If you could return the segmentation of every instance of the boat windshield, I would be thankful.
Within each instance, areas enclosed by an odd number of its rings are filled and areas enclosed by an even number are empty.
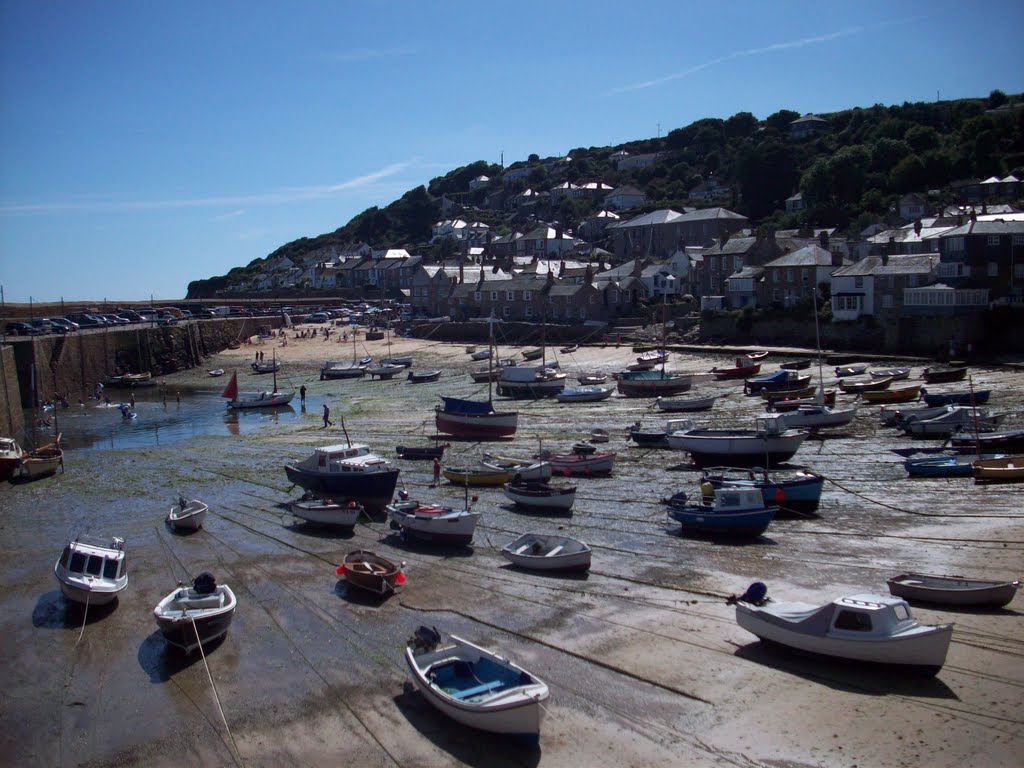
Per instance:
[[[901,621],[911,619],[910,614],[908,609],[905,605],[897,604],[892,607],[897,620]]]
[[[80,552],[74,552],[71,557],[71,561],[68,570],[75,573],[80,573],[84,572],[86,563],[88,559],[86,555]]]
[[[95,576],[100,576],[104,558],[96,556],[91,556],[87,562],[85,571],[88,575]]]
[[[70,555],[70,547],[65,547],[61,555],[59,562],[61,566],[66,568],[67,566]]]
[[[103,577],[107,579],[113,580],[117,578],[119,569],[119,561],[115,559],[105,559],[103,567]]]

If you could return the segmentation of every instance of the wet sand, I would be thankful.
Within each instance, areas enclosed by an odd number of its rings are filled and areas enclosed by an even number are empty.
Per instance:
[[[1019,486],[976,486],[970,479],[909,481],[893,448],[912,442],[878,426],[870,405],[850,427],[804,445],[790,464],[807,466],[829,477],[817,519],[776,520],[764,537],[741,544],[682,537],[657,501],[677,490],[696,491],[696,475],[679,452],[640,449],[625,440],[624,428],[636,420],[664,422],[647,401],[618,398],[595,404],[507,403],[520,412],[520,432],[503,450],[564,449],[596,427],[608,429],[618,459],[611,478],[582,478],[571,518],[517,513],[495,489],[475,489],[483,516],[472,547],[444,550],[406,546],[380,520],[361,522],[351,535],[305,525],[285,505],[299,494],[286,481],[281,462],[307,455],[314,445],[345,440],[340,426],[323,431],[319,405],[325,398],[351,437],[392,458],[395,444],[427,444],[438,394],[470,396],[486,391],[465,374],[474,364],[461,346],[395,338],[390,354],[415,354],[414,369],[442,368],[440,382],[318,381],[324,359],[351,359],[352,344],[290,339],[286,348],[271,341],[218,355],[206,367],[167,378],[167,387],[221,389],[226,380],[206,377],[205,368],[246,371],[256,349],[276,349],[284,364],[278,384],[309,387],[307,411],[299,421],[242,436],[207,436],[156,447],[68,452],[66,474],[29,484],[0,486],[0,533],[7,586],[2,598],[3,702],[0,706],[0,764],[25,766],[118,765],[515,765],[1016,766],[1023,751],[1024,627],[1020,595],[1006,610],[961,612],[919,606],[914,611],[924,623],[956,622],[947,664],[934,680],[906,677],[769,649],[736,625],[726,597],[761,579],[775,598],[821,602],[852,592],[885,591],[885,578],[907,570],[1001,578],[1020,577],[1024,539]],[[404,641],[423,623],[500,650],[550,684],[551,694],[538,748],[462,728],[433,710],[412,687],[403,660]],[[209,569],[238,594],[239,609],[225,639],[204,660],[167,650],[151,610],[176,584]],[[131,583],[114,609],[67,610],[51,570],[62,546],[79,532],[125,537]],[[497,550],[526,530],[563,531],[591,544],[594,566],[586,578],[542,576],[510,568]],[[407,562],[408,584],[382,602],[350,594],[333,571],[345,552],[364,547]],[[733,393],[696,421],[745,426],[761,407],[734,383],[700,380],[692,393]],[[568,374],[616,369],[634,357],[629,347],[586,347],[559,360]],[[202,532],[173,534],[162,520],[179,492],[205,500],[212,509]],[[973,368],[974,386],[995,389],[990,406],[1005,412],[1019,407],[1019,373]],[[416,498],[459,501],[464,491],[448,485],[430,490],[430,463],[400,461],[402,483]],[[733,364],[727,355],[674,355],[669,368],[698,372]],[[444,463],[467,464],[495,445],[451,440]],[[386,355],[385,342],[358,342],[359,354]]]

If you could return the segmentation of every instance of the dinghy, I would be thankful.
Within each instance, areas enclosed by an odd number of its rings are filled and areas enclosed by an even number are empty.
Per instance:
[[[201,528],[208,511],[208,505],[197,499],[189,500],[183,497],[179,497],[178,504],[171,508],[166,520],[172,527],[178,530],[197,530]]]
[[[336,573],[344,578],[350,586],[381,596],[394,592],[396,587],[405,584],[406,578],[403,570],[405,563],[395,563],[369,550],[357,550],[346,554],[342,564],[337,567]]]
[[[405,657],[416,686],[427,701],[441,712],[463,725],[490,732],[538,738],[545,710],[541,703],[549,698],[549,687],[533,675],[504,657],[453,635],[441,646],[441,634],[435,629],[420,627],[408,642]]]
[[[535,510],[566,512],[571,510],[575,500],[576,486],[565,486],[553,485],[546,482],[526,481],[506,483],[503,487],[504,495],[518,506]]]
[[[587,544],[567,536],[553,535],[527,532],[502,548],[502,555],[516,566],[526,569],[547,571],[560,570],[589,570],[591,563],[592,550]]]
[[[205,572],[197,575],[192,587],[179,587],[162,599],[155,608],[153,613],[160,631],[168,643],[189,654],[221,637],[226,633],[232,621],[237,603],[236,596],[228,585],[218,585],[212,574]]]
[[[289,504],[292,514],[306,521],[322,525],[329,525],[352,529],[365,509],[360,504],[353,500],[345,501],[338,501],[320,498],[313,494],[308,494]]]
[[[1000,607],[1005,606],[1011,602],[1020,586],[1020,581],[995,581],[965,578],[960,576],[943,576],[912,573],[905,573],[887,580],[890,593],[907,600],[954,606],[987,606]]]
[[[425,504],[412,500],[403,500],[386,506],[391,518],[391,528],[400,531],[404,538],[457,545],[471,543],[476,525],[480,517],[480,513],[467,509],[458,509],[446,506]]]

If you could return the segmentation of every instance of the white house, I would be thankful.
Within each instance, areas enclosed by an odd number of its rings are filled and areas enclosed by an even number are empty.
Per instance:
[[[619,211],[628,209],[646,203],[646,193],[633,186],[627,185],[614,190],[604,199],[604,204],[607,208]]]

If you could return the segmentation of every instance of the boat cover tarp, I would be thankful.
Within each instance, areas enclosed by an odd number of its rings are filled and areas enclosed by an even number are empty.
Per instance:
[[[493,412],[493,404],[489,401],[484,401],[470,400],[451,397],[441,396],[441,398],[444,402],[444,412],[448,413],[469,414],[488,414]]]
[[[782,604],[775,606],[769,605],[761,608],[755,615],[772,624],[805,634],[814,635],[824,635],[829,630],[835,606],[831,603],[821,606],[795,602]]]

